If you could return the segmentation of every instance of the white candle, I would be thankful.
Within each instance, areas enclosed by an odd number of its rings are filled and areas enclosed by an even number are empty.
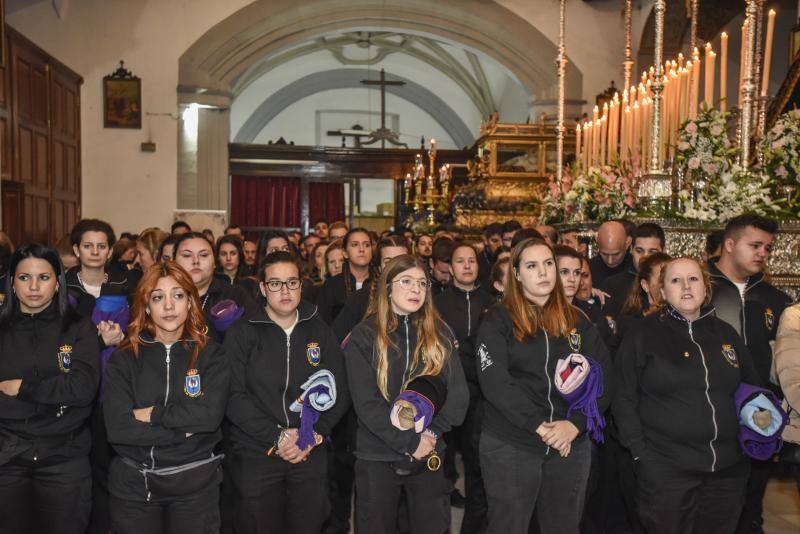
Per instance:
[[[576,160],[579,164],[581,161],[581,142],[582,130],[579,122],[576,127],[576,147],[575,152]]]
[[[762,83],[761,92],[761,96],[767,97],[768,93],[768,89],[770,76],[771,61],[774,30],[775,19],[776,13],[774,9],[771,9],[768,14],[768,18],[766,42],[764,53],[764,63]]]
[[[727,60],[728,40],[728,36],[726,32],[722,32],[721,37],[721,47],[720,70],[720,110],[724,112],[727,106]]]
[[[705,51],[705,62],[704,93],[704,97],[703,101],[707,107],[711,107],[713,104],[713,74],[711,56],[713,54],[710,42],[706,44]]]

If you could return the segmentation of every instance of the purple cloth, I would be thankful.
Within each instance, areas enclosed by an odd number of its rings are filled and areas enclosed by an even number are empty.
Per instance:
[[[238,306],[232,299],[225,299],[214,305],[210,310],[210,318],[213,325],[217,332],[225,332],[238,319],[244,314],[244,308]]]
[[[103,321],[113,322],[118,324],[123,333],[126,332],[130,317],[126,296],[105,296],[101,295],[96,301],[91,317],[93,324],[97,325]],[[101,371],[101,379],[98,400],[98,404],[102,404],[104,397],[104,374],[109,358],[116,348],[115,345],[103,348],[100,355]]]
[[[394,426],[403,430],[400,426],[395,408],[398,401],[405,401],[412,405],[415,409],[415,415],[414,419],[415,425],[414,429],[416,433],[420,433],[427,429],[433,418],[435,410],[432,401],[423,395],[413,390],[402,390],[393,404],[390,413],[390,418]]]
[[[783,443],[781,437],[782,432],[788,421],[788,416],[782,408],[781,404],[773,392],[747,383],[741,383],[734,394],[734,399],[737,417],[743,407],[747,402],[760,394],[762,394],[775,406],[782,417],[781,425],[772,436],[764,436],[744,425],[740,425],[738,435],[739,442],[745,454],[753,459],[762,460],[767,460],[780,451]]]
[[[588,356],[583,356],[589,364],[589,371],[583,383],[569,393],[559,392],[569,405],[566,416],[568,419],[574,411],[579,411],[587,417],[587,431],[591,439],[598,443],[604,443],[603,429],[605,428],[605,421],[598,407],[597,398],[603,395],[603,370],[597,362]]]
[[[299,449],[303,450],[315,444],[314,433],[314,425],[318,420],[321,413],[310,404],[312,403],[304,402],[301,409],[300,422],[300,426],[298,433],[297,445]],[[330,388],[323,384],[319,384],[308,389],[304,395],[305,399],[314,394],[324,393],[330,395]]]

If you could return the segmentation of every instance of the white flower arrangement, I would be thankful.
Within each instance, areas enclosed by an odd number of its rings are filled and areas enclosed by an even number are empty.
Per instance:
[[[800,110],[796,109],[785,113],[779,118],[761,142],[761,149],[763,156],[763,165],[765,172],[774,178],[784,183],[800,182]]]
[[[748,171],[744,171],[737,165],[733,165],[730,170],[722,173],[715,179],[708,182],[705,187],[697,188],[695,194],[688,191],[681,191],[680,195],[684,201],[686,207],[682,216],[688,219],[711,223],[723,223],[732,218],[746,212],[756,213],[763,216],[778,217],[784,212],[781,203],[773,200],[771,195],[772,181],[768,176],[762,176]]]

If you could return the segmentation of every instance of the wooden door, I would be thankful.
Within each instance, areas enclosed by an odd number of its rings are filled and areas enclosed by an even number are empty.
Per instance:
[[[13,163],[13,151],[11,129],[10,90],[8,60],[9,55],[8,46],[8,37],[5,33],[5,46],[2,48],[6,59],[0,67],[0,179],[5,180],[10,180],[12,175]]]
[[[50,241],[54,242],[69,232],[80,216],[80,112],[79,79],[55,66],[51,71],[50,98],[51,120],[52,170],[51,195]]]
[[[23,240],[49,243],[50,218],[49,203],[50,196],[49,165],[50,140],[48,119],[50,99],[48,90],[50,71],[46,56],[31,48],[22,46],[11,38],[9,45],[12,88],[12,125],[15,144],[13,168],[13,180],[24,184],[23,213]]]

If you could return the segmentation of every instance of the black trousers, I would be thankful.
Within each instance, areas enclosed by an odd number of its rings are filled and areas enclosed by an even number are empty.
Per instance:
[[[92,506],[89,526],[86,534],[107,534],[111,527],[109,508],[110,504],[109,500],[108,481],[109,469],[111,458],[116,455],[108,442],[102,407],[95,407],[90,419],[92,442],[92,448],[89,456],[92,474]]]
[[[573,442],[570,455],[563,459],[554,448],[545,455],[521,449],[485,432],[481,435],[480,448],[481,465],[488,503],[488,534],[523,534],[528,532],[529,524],[535,507],[541,534],[578,534],[580,520],[582,515],[591,461],[590,441],[584,436]]]
[[[329,511],[326,483],[327,459],[325,450],[321,447],[315,448],[305,461],[293,465],[276,456],[268,456],[238,449],[234,446],[229,465],[231,470],[230,476],[235,494],[234,533],[239,534],[319,534]]]
[[[326,534],[348,534],[350,530],[350,523],[355,476],[354,469],[355,459],[354,454],[357,426],[357,418],[352,406],[345,415],[334,428],[331,437],[331,441],[328,447],[328,470],[327,479],[331,506],[329,515],[322,530]]]
[[[669,463],[662,458],[651,454],[636,462],[637,490],[637,503],[643,525],[648,534],[730,534],[735,532],[744,497],[750,462],[744,461],[714,473],[691,472]]]
[[[462,456],[464,464],[464,480],[466,501],[460,534],[482,534],[486,531],[488,519],[488,507],[480,463],[479,448],[483,410],[483,400],[478,396],[472,398],[462,427]]]
[[[405,496],[407,506],[409,532],[416,534],[443,534],[450,526],[449,484],[441,470],[433,472],[426,469],[419,474],[404,476],[397,475],[392,468],[390,462],[372,461],[357,459],[355,464],[356,486],[356,509],[355,518],[357,534],[395,534],[396,530],[401,496]]]
[[[181,533],[206,534],[217,534],[220,529],[219,498],[219,484],[217,483],[198,492],[166,501],[162,499],[156,502],[137,501],[117,498],[113,494],[110,498],[111,534],[177,534]]]
[[[745,501],[736,532],[738,534],[759,534],[763,533],[763,501],[767,486],[774,464],[770,461],[751,460],[751,469],[746,488]]]
[[[13,461],[0,467],[0,533],[6,534],[83,534],[88,524],[91,507],[91,471],[88,457],[84,456],[71,459],[52,465],[40,465],[19,461]]]

